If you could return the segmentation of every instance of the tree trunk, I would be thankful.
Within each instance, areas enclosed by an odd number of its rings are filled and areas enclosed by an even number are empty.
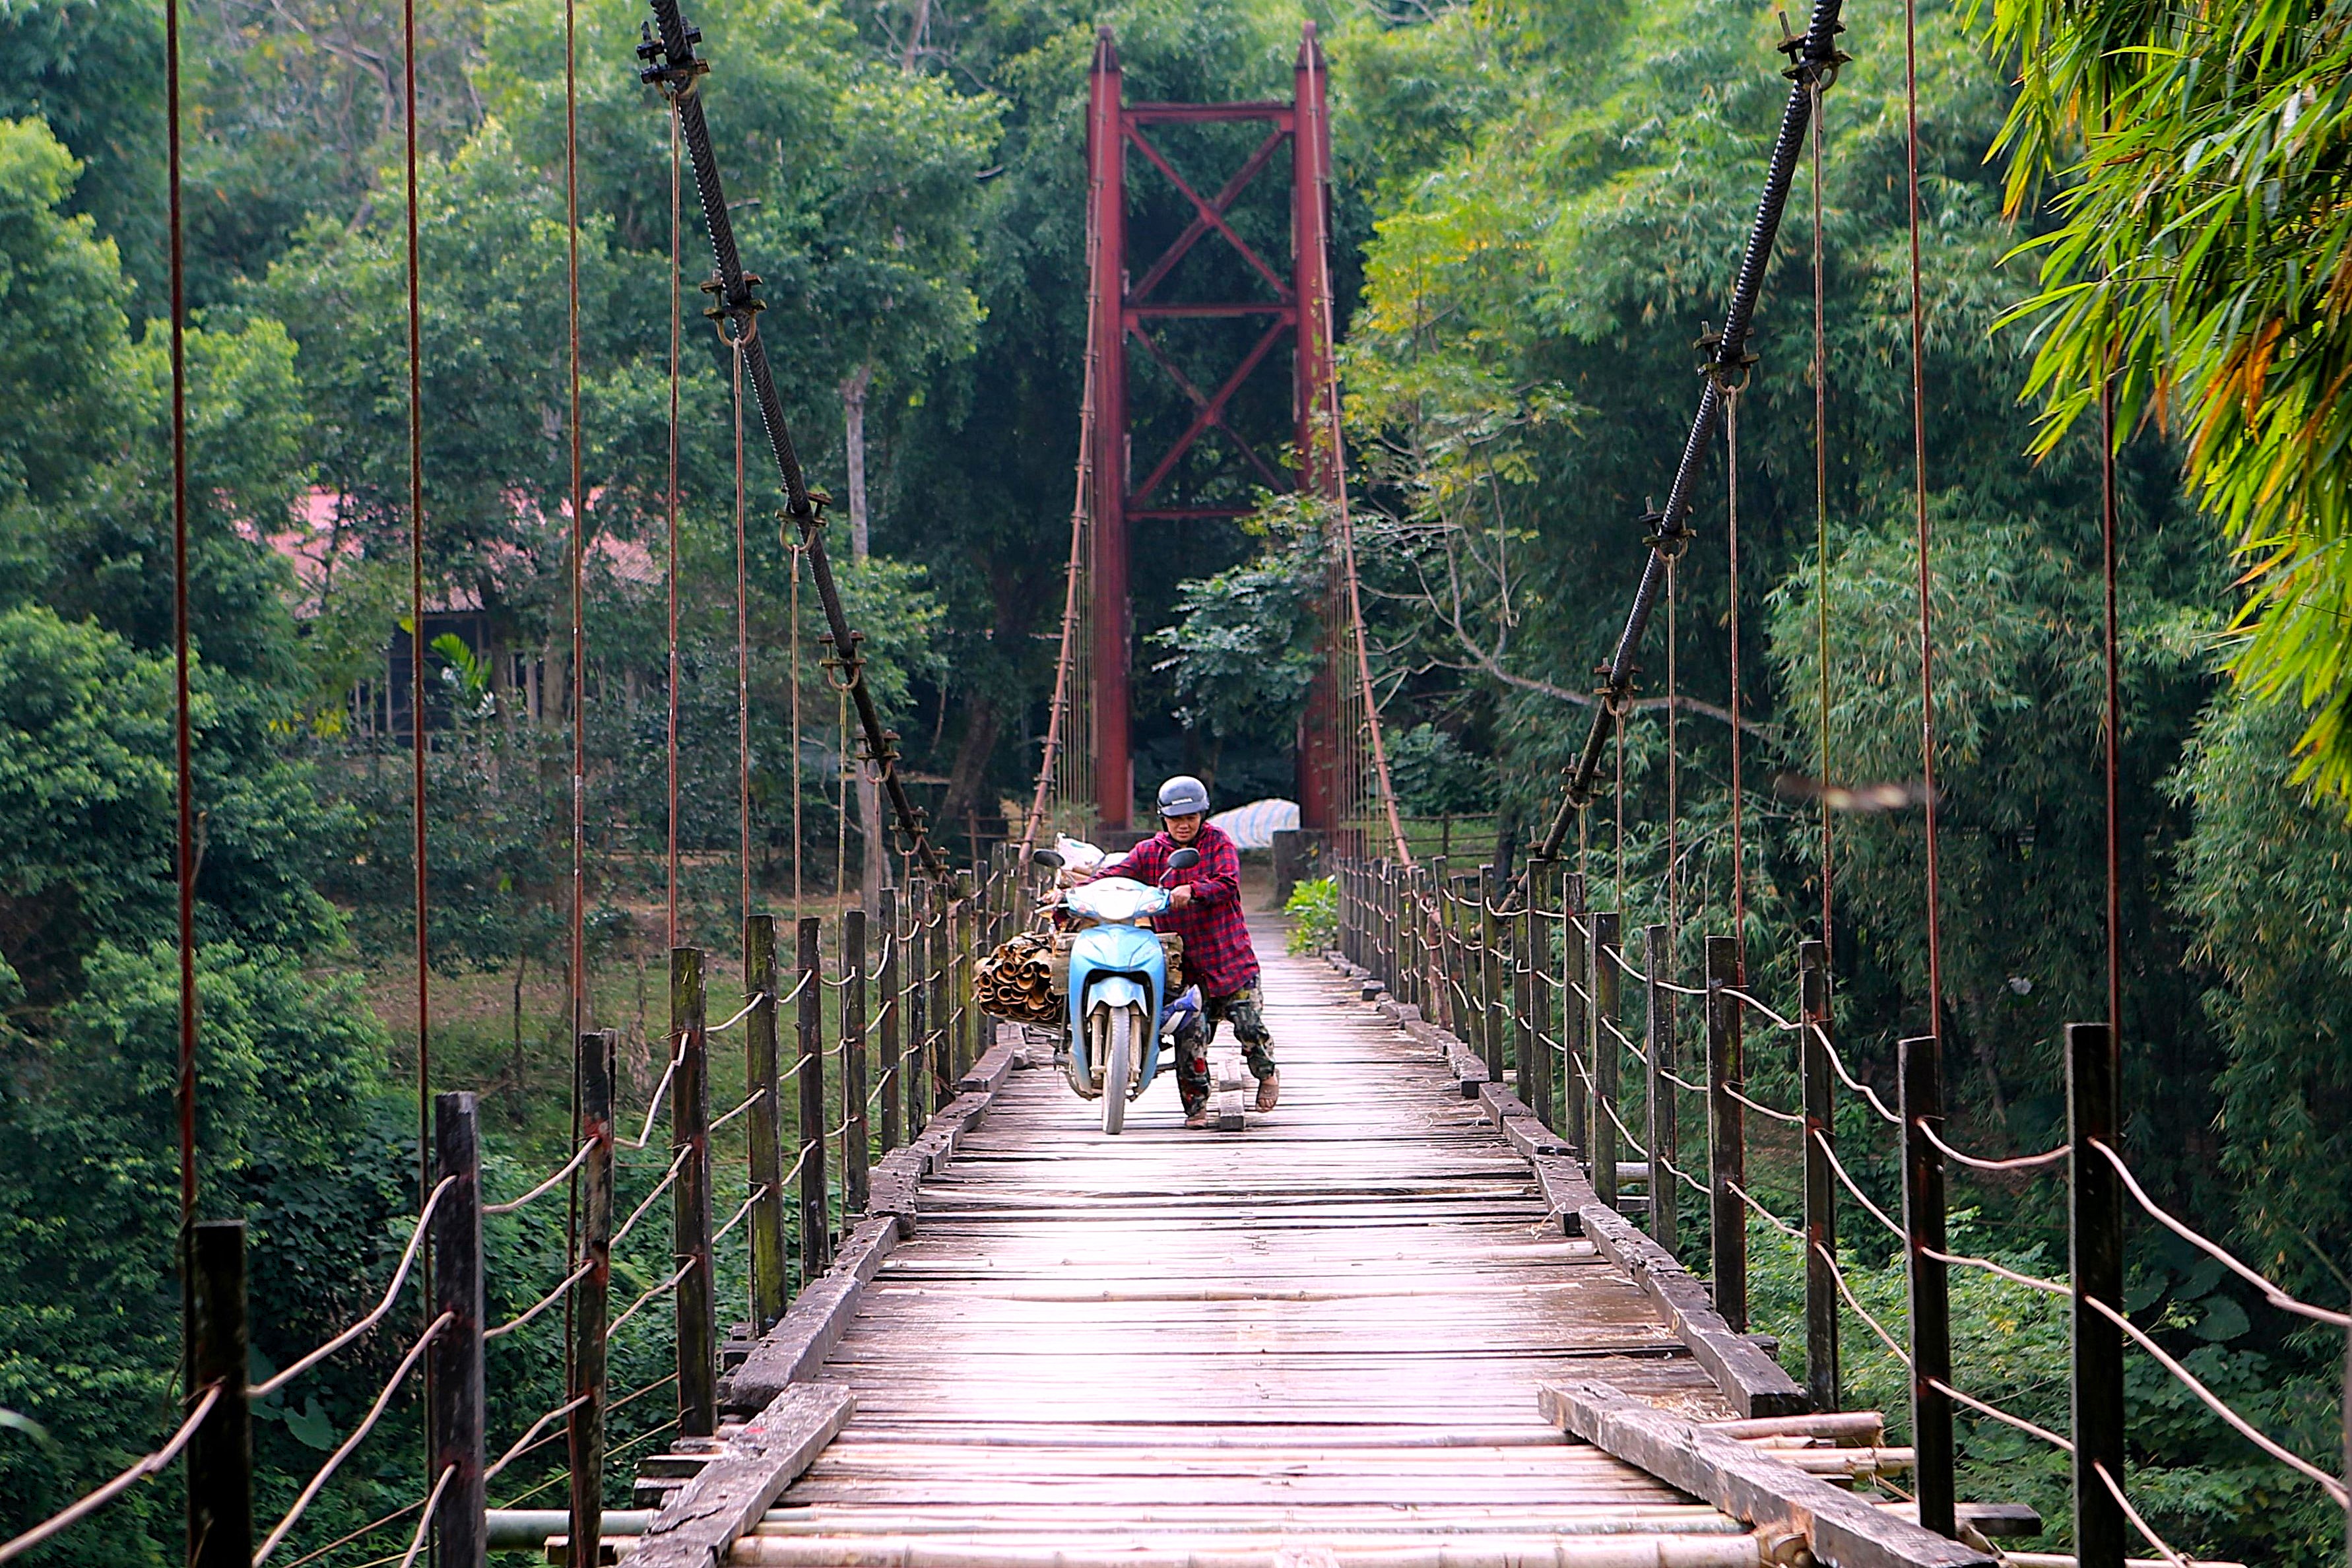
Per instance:
[[[864,562],[871,553],[865,449],[865,418],[866,399],[871,382],[871,365],[861,365],[839,386],[845,411],[847,489],[850,522],[851,560]]]
[[[865,455],[865,417],[866,396],[871,382],[871,366],[862,365],[841,385],[845,416],[851,560],[861,563],[870,557],[870,528]],[[870,914],[879,909],[879,893],[887,878],[887,854],[878,782],[861,764],[856,773],[856,790],[862,846],[860,883],[862,902]]]
[[[984,695],[975,695],[970,702],[968,721],[950,773],[948,786],[935,823],[943,831],[977,805],[977,796],[994,750],[1000,726],[1000,711],[994,700]]]

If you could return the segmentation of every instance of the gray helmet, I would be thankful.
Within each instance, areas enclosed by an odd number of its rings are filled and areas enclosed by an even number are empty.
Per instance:
[[[1158,812],[1163,816],[1206,814],[1210,804],[1208,791],[1200,780],[1190,775],[1175,775],[1162,784],[1158,791]]]

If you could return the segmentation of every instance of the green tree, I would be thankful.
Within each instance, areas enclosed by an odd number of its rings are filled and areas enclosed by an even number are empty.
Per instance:
[[[2033,325],[2037,349],[2031,387],[2044,402],[2043,450],[2083,419],[2111,381],[2119,432],[2147,419],[2183,433],[2189,488],[2246,569],[2230,668],[2256,697],[2288,696],[2307,711],[2296,776],[2352,805],[2352,647],[2344,632],[2352,584],[2341,545],[2351,524],[2339,459],[2352,426],[2342,387],[2352,368],[2344,255],[2352,223],[2337,195],[2351,121],[2352,41],[2335,12],[2321,6],[2158,7],[2126,0],[1997,0],[1991,37],[2021,70],[2021,89],[2003,132],[2013,205],[2058,177],[2057,223],[2039,237],[2042,289],[2017,312]]]

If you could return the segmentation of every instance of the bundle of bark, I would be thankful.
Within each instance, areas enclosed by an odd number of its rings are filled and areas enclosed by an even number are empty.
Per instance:
[[[980,1007],[990,1015],[1020,1023],[1052,1023],[1060,1016],[1053,982],[1054,939],[1049,932],[1024,931],[1013,936],[979,962],[974,984]]]

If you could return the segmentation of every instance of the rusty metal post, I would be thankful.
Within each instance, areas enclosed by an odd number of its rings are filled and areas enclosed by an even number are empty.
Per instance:
[[[1091,611],[1092,731],[1098,821],[1106,830],[1121,831],[1129,825],[1134,792],[1129,742],[1129,477],[1125,308],[1127,286],[1125,172],[1127,124],[1122,107],[1122,73],[1109,27],[1099,27],[1091,71],[1087,127],[1090,224],[1096,241],[1089,288],[1094,398],[1089,584]]]

